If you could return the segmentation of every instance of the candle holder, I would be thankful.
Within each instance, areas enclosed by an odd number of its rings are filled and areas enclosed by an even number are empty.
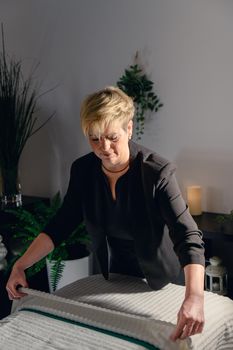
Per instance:
[[[205,286],[206,290],[215,293],[222,295],[226,295],[227,293],[227,271],[225,267],[221,265],[221,260],[218,256],[214,256],[209,259],[210,263],[211,264],[206,267],[205,276]]]
[[[190,214],[194,216],[203,214],[202,213],[202,190],[201,186],[188,186],[187,189],[187,200],[189,208]]]

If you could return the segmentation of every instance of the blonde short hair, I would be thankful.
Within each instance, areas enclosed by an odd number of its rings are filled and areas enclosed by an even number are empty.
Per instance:
[[[104,129],[110,124],[117,122],[121,123],[122,127],[126,129],[129,121],[133,118],[135,109],[134,104],[132,98],[125,94],[123,91],[116,87],[109,86],[86,97],[81,106],[81,110],[80,114],[81,120],[81,126],[84,133],[87,136],[90,131],[94,132],[103,133]]]

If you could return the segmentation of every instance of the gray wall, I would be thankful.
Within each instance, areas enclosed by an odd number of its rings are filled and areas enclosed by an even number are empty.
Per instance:
[[[164,104],[159,113],[152,115],[148,123],[141,143],[153,149],[176,163],[178,167],[177,176],[184,195],[186,186],[190,184],[199,184],[204,188],[203,201],[204,209],[210,211],[227,212],[233,208],[233,198],[231,190],[233,186],[233,73],[233,0],[68,0],[64,1],[60,0],[0,0],[0,19],[4,24],[7,50],[23,60],[26,73],[36,61],[40,61],[40,65],[35,75],[42,83],[42,91],[56,86],[55,90],[43,97],[40,101],[39,117],[42,121],[56,109],[56,115],[51,122],[28,142],[23,153],[20,166],[23,191],[26,194],[52,196],[58,189],[64,194],[67,186],[70,165],[73,160],[88,151],[89,147],[80,131],[79,120],[80,103],[86,94],[110,84],[113,86],[123,71],[132,61],[136,50],[140,50],[142,62],[151,79],[156,82],[156,89]]]

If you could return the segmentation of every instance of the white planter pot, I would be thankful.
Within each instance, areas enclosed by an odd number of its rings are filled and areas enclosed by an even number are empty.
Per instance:
[[[58,284],[56,290],[79,279],[86,277],[90,275],[89,270],[89,258],[88,256],[80,259],[70,260],[63,261],[65,262],[65,266],[62,275],[61,279],[60,279]],[[47,260],[46,258],[46,264],[48,277],[49,287],[50,292],[52,293],[53,291],[51,284],[50,272],[53,261],[49,262],[48,258]]]

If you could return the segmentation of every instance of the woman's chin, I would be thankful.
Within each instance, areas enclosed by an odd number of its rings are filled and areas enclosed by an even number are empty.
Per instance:
[[[106,156],[103,156],[101,157],[102,161],[109,164],[110,165],[115,165],[117,162],[117,157],[114,155],[110,155]]]

